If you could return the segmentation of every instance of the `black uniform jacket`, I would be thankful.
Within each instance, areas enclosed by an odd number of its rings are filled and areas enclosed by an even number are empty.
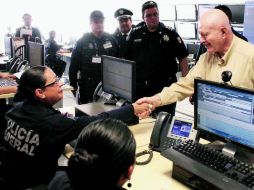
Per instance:
[[[77,74],[79,70],[81,75],[81,81],[80,79],[79,84],[81,87],[86,85],[82,85],[82,82],[86,84],[86,79],[90,79],[98,81],[97,84],[101,79],[101,64],[99,63],[93,63],[92,61],[93,57],[103,55],[118,56],[118,47],[116,43],[116,41],[111,35],[107,33],[103,33],[101,37],[99,38],[95,37],[92,33],[85,33],[81,39],[77,41],[76,45],[72,53],[71,62],[69,70],[70,85],[77,89],[77,83],[78,81]]]
[[[58,159],[63,152],[65,144],[75,139],[85,126],[96,119],[110,117],[119,119],[128,122],[128,120],[132,118],[134,113],[133,106],[129,105],[116,110],[100,114],[96,116],[83,116],[78,118],[68,114],[63,114],[42,102],[35,100],[27,101],[18,104],[6,114],[8,124],[4,137],[6,144],[6,150],[4,154],[4,158],[0,167],[0,176],[9,184],[16,185],[20,187],[30,187],[42,183],[47,184],[52,178],[56,171]]]

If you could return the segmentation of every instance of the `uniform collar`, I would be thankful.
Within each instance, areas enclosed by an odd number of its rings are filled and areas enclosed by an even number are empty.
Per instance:
[[[131,28],[128,33],[124,33],[120,32],[120,30],[119,31],[121,34],[122,36],[126,34],[128,37],[132,30],[132,28]]]
[[[162,23],[160,21],[158,27],[156,31],[152,32],[149,31],[146,25],[145,26],[147,32],[152,33],[157,33],[155,32],[160,33],[162,33],[163,29],[163,27],[164,27],[166,26]]]

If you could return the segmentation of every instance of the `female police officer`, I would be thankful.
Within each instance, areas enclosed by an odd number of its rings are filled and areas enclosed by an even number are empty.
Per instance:
[[[97,116],[89,117],[87,116],[76,118],[67,114],[63,115],[52,107],[57,102],[64,97],[61,87],[63,85],[56,77],[55,73],[49,68],[41,66],[37,66],[25,71],[21,77],[16,97],[26,100],[17,105],[6,114],[7,123],[8,123],[4,136],[6,151],[1,155],[4,155],[0,169],[0,182],[6,184],[7,189],[24,189],[42,184],[48,184],[55,173],[57,166],[57,161],[64,149],[65,144],[75,139],[83,128],[89,123],[99,118],[111,117],[120,119],[126,122],[133,117],[134,113],[137,114],[148,107],[146,106],[141,107],[135,104],[123,107],[119,109],[101,114]]]

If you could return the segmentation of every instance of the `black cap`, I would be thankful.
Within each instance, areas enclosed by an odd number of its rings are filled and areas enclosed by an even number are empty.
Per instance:
[[[114,17],[118,19],[119,20],[123,18],[130,18],[133,14],[133,12],[127,9],[123,8],[119,8],[119,9],[115,11]]]
[[[104,19],[105,18],[102,12],[98,10],[93,11],[90,15],[90,21],[93,21],[99,19]]]
[[[144,10],[155,7],[158,8],[158,6],[156,2],[152,1],[149,1],[145,2],[142,6],[142,12],[144,12]]]

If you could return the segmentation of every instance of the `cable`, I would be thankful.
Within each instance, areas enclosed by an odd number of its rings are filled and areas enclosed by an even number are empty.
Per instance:
[[[136,165],[145,165],[149,163],[152,159],[153,155],[153,151],[151,150],[145,150],[136,154],[136,158],[140,157],[141,156],[148,154],[149,156],[147,160],[140,162],[136,160]]]

